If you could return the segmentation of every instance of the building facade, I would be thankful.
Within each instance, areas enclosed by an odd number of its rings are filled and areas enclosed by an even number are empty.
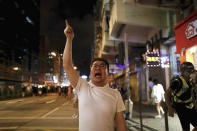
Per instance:
[[[132,88],[142,90],[142,100],[148,100],[149,96],[148,94],[149,90],[148,83],[148,77],[159,78],[160,83],[164,86],[165,89],[169,87],[169,82],[172,77],[179,74],[179,69],[181,54],[175,54],[176,48],[176,42],[175,31],[173,30],[173,26],[186,17],[196,8],[195,1],[183,1],[175,0],[171,1],[163,0],[165,1],[149,0],[105,0],[99,1],[100,5],[98,9],[100,15],[97,17],[97,21],[95,29],[96,31],[96,36],[94,56],[97,57],[103,57],[109,60],[111,65],[116,62],[116,56],[122,55],[121,54],[119,43],[125,44],[124,57],[123,58],[125,63],[128,57],[129,71],[124,71],[128,69],[124,68],[121,74],[127,74],[124,72],[137,72],[138,76],[137,81],[130,79],[131,84],[137,87],[131,87]],[[160,65],[154,65],[155,59],[153,56],[151,59],[154,66],[147,66],[146,62],[147,62],[146,56],[147,52],[158,52],[159,56],[158,58]],[[138,101],[140,95],[133,97]],[[143,52],[138,51],[137,48],[142,48]],[[133,95],[132,93],[129,95]]]

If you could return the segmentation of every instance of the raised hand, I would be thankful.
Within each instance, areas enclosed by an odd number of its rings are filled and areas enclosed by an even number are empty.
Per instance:
[[[74,37],[74,33],[72,27],[69,25],[67,20],[65,20],[66,28],[64,29],[64,33],[68,40],[69,39],[73,39]]]

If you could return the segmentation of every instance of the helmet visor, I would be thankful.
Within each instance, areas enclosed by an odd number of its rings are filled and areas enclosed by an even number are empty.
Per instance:
[[[193,67],[191,66],[192,67],[188,67],[184,70],[189,73],[193,73],[195,71]]]

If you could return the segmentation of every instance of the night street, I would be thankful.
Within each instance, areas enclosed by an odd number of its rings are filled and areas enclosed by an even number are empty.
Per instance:
[[[0,0],[0,96],[0,131],[118,131],[197,131],[197,0],[87,0],[83,1],[71,0]]]
[[[24,131],[31,131],[35,130],[54,131],[58,130],[59,131],[73,131],[78,130],[78,119],[74,119],[72,118],[73,112],[73,107],[72,102],[67,101],[64,96],[57,96],[57,94],[49,94],[51,95],[25,98],[16,99],[12,100],[0,101],[0,130],[6,130],[19,131],[17,130]]]

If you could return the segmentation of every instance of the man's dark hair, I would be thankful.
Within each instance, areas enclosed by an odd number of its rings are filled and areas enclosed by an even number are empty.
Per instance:
[[[92,67],[92,64],[96,61],[102,61],[107,65],[108,73],[109,71],[109,64],[107,60],[103,58],[94,58],[91,62],[90,67]]]
[[[180,67],[180,70],[183,71],[187,70],[188,69],[194,69],[194,65],[190,62],[183,62]]]

